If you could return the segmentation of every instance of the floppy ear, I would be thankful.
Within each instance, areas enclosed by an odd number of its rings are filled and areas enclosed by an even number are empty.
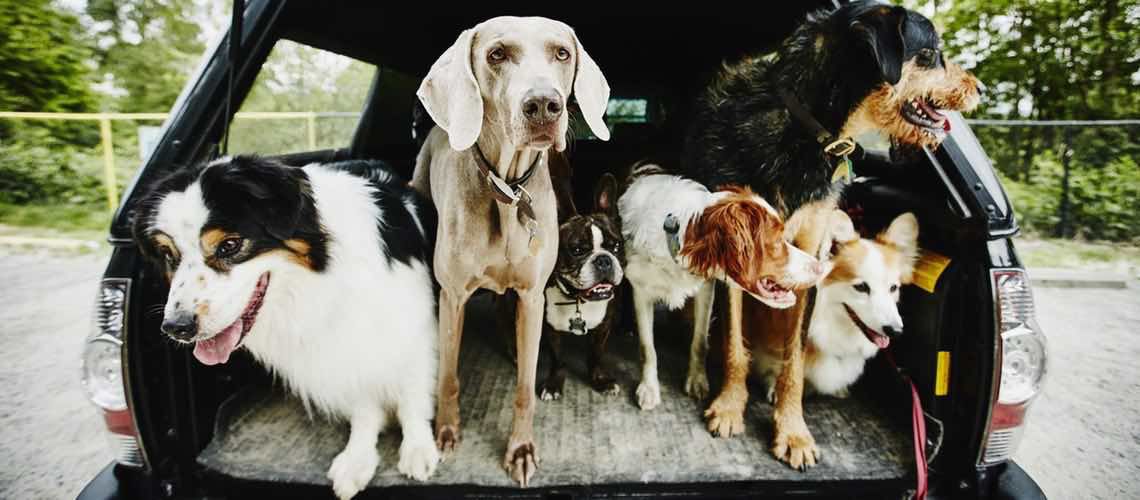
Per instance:
[[[610,133],[604,122],[603,118],[607,109],[610,93],[610,88],[599,67],[584,49],[576,34],[571,31],[577,51],[577,68],[574,81],[573,92],[586,122],[595,136],[603,140],[609,140]]]
[[[220,203],[234,203],[230,209],[236,212],[243,211],[264,228],[269,235],[281,241],[287,240],[293,237],[306,204],[311,204],[312,200],[308,196],[308,180],[301,169],[276,164],[262,159],[238,156],[230,162],[211,166],[204,171],[200,181],[204,192]]]
[[[905,45],[903,34],[906,11],[903,7],[881,5],[851,21],[850,29],[861,39],[868,44],[879,67],[883,79],[892,85],[896,84],[900,81]]]
[[[914,265],[918,255],[918,238],[919,228],[917,219],[913,213],[907,212],[896,217],[891,223],[888,228],[879,234],[876,238],[879,243],[890,245],[898,249],[904,258],[903,283],[911,282]]]
[[[617,190],[617,182],[615,177],[609,173],[605,173],[600,178],[595,188],[595,211],[604,213],[612,218],[617,218],[616,196]]]
[[[433,121],[447,133],[452,150],[462,151],[471,147],[480,135],[483,118],[483,105],[481,93],[471,63],[471,53],[476,27],[462,32],[452,46],[443,53],[432,66],[417,91],[417,95]]]

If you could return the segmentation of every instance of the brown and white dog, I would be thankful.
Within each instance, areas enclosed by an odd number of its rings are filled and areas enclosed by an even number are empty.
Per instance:
[[[905,213],[896,217],[888,227],[873,239],[860,239],[849,217],[837,209],[833,214],[833,246],[832,269],[820,283],[805,346],[804,361],[804,376],[808,389],[827,396],[846,397],[849,388],[863,373],[865,362],[903,333],[903,322],[897,307],[901,286],[911,283],[917,254],[918,222],[913,214]],[[769,402],[776,402],[776,377],[781,369],[786,332],[754,324],[750,334],[758,371],[766,382]]]
[[[644,410],[654,409],[661,401],[653,334],[654,306],[659,303],[677,310],[695,296],[694,329],[689,370],[685,390],[694,397],[703,398],[709,391],[704,361],[708,346],[708,331],[714,293],[714,283],[719,280],[775,308],[791,307],[796,299],[794,292],[813,285],[824,271],[819,261],[783,240],[784,226],[779,216],[766,201],[746,188],[728,187],[711,192],[699,183],[666,173],[655,165],[647,164],[636,167],[618,204],[626,245],[626,276],[633,289],[633,302],[643,358],[642,376],[637,392],[638,405]],[[729,321],[732,334],[740,337],[740,305],[730,305]],[[734,352],[728,355],[747,359],[747,352]]]
[[[429,134],[417,158],[412,186],[433,201],[440,216],[433,268],[440,287],[438,400],[435,426],[437,446],[446,451],[453,449],[460,438],[458,359],[466,302],[480,288],[502,294],[512,289],[519,297],[515,325],[518,354],[514,417],[503,463],[513,480],[526,487],[537,468],[538,454],[533,435],[536,368],[543,321],[544,290],[556,261],[558,236],[555,195],[547,166],[550,150],[565,150],[568,125],[567,107],[572,92],[585,120],[594,135],[604,140],[610,137],[603,120],[610,89],[597,64],[589,57],[571,27],[545,18],[498,17],[464,31],[433,65],[416,94],[437,126]]]

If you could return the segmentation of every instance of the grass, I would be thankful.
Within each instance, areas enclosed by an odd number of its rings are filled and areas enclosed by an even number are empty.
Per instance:
[[[1073,240],[1020,238],[1016,242],[1019,255],[1026,267],[1040,267],[1081,269],[1124,273],[1134,276],[1140,276],[1140,245],[1135,243],[1117,242],[1096,242]]]
[[[105,240],[112,217],[105,205],[20,205],[0,203],[0,236],[13,236],[34,238],[67,239],[101,241]]]

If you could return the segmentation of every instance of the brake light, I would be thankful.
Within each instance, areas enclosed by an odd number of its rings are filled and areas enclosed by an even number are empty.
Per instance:
[[[1022,269],[1004,269],[992,271],[992,279],[997,309],[997,329],[1000,340],[998,347],[997,392],[993,405],[982,452],[979,462],[983,465],[998,463],[1011,457],[1018,447],[1025,425],[1028,409],[1042,388],[1047,368],[1047,345],[1045,336],[1036,321],[1032,294],[1026,274]]]
[[[118,462],[125,465],[140,467],[145,466],[145,459],[140,446],[134,418],[129,406],[124,383],[123,356],[123,342],[126,324],[126,310],[130,284],[129,279],[107,278],[101,282],[95,305],[93,330],[86,340],[82,358],[81,382],[85,391],[100,412],[107,428],[109,441]]]

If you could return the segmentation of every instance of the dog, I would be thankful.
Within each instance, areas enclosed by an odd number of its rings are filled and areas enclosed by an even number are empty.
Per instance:
[[[353,161],[292,168],[255,156],[234,156],[178,172],[158,183],[138,205],[132,230],[142,255],[157,266],[170,285],[160,330],[179,344],[193,345],[193,356],[204,365],[225,364],[236,350],[243,348],[275,375],[312,410],[350,423],[348,444],[334,459],[327,473],[337,497],[347,500],[366,487],[378,467],[377,436],[395,416],[403,434],[397,470],[414,479],[425,480],[434,472],[440,456],[432,437],[433,400],[435,392],[437,328],[434,291],[429,266],[436,217],[430,205],[380,162]]]
[[[832,269],[819,284],[815,306],[807,335],[804,357],[804,375],[808,388],[817,393],[841,398],[847,396],[849,387],[861,376],[866,361],[903,333],[903,322],[897,307],[901,286],[911,283],[918,250],[918,222],[913,213],[904,213],[895,218],[888,227],[873,239],[861,239],[854,229],[852,222],[844,212],[836,209],[833,216]],[[769,403],[775,401],[775,383],[783,358],[782,350],[785,340],[779,337],[780,331],[761,327],[750,332],[757,369],[767,383]]]
[[[625,252],[616,205],[617,180],[608,172],[601,177],[595,189],[595,209],[593,214],[572,216],[559,227],[559,251],[555,269],[545,290],[545,316],[542,350],[546,351],[551,362],[549,374],[539,387],[539,397],[544,400],[556,400],[561,397],[565,379],[565,364],[562,357],[560,337],[564,334],[592,335],[592,347],[588,360],[589,382],[596,391],[609,395],[619,395],[620,387],[613,376],[609,374],[604,362],[606,343],[617,321],[621,299],[616,296],[624,277]]]
[[[653,334],[654,306],[660,303],[673,310],[682,308],[690,298],[694,298],[694,324],[686,393],[701,399],[709,392],[704,360],[708,346],[708,332],[714,292],[713,281],[722,281],[776,308],[790,307],[796,301],[794,291],[812,286],[824,271],[819,261],[783,240],[784,227],[779,215],[767,202],[747,188],[729,187],[713,192],[697,182],[670,174],[653,163],[634,167],[618,205],[627,254],[626,276],[632,288],[635,317],[643,359],[641,380],[637,390],[637,400],[641,410],[651,410],[661,402]],[[739,311],[730,306],[729,323],[738,325]],[[740,335],[740,328],[730,326],[731,334]],[[746,353],[736,352],[737,356],[747,360]]]
[[[841,183],[832,183],[833,177],[846,177],[848,156],[859,153],[852,138],[868,133],[884,133],[896,147],[937,147],[951,126],[944,111],[969,111],[977,105],[984,87],[975,77],[944,58],[935,28],[927,18],[904,8],[868,1],[859,1],[811,14],[780,46],[771,60],[754,55],[726,66],[697,100],[683,149],[681,172],[709,187],[724,184],[747,185],[773,204],[786,221],[786,237],[817,258],[827,258],[828,223]],[[796,307],[774,311],[749,301],[744,319],[747,330],[756,322],[786,330],[783,368],[777,380],[777,403],[774,413],[773,455],[796,468],[814,465],[819,451],[802,415],[803,355],[801,332],[807,294],[799,292]],[[743,413],[747,399],[746,376],[731,376],[709,408],[709,430],[723,437],[743,432]],[[773,321],[764,320],[767,315],[781,316]]]
[[[566,148],[568,125],[567,106],[572,93],[586,123],[597,138],[608,140],[610,132],[603,121],[610,89],[602,73],[569,26],[546,18],[498,17],[464,31],[433,65],[416,93],[437,126],[429,134],[417,158],[412,185],[434,202],[440,217],[433,267],[440,286],[440,354],[436,435],[437,445],[445,451],[454,449],[460,436],[458,362],[465,303],[478,288],[501,294],[510,290],[517,295],[516,335],[518,372],[512,426],[503,464],[511,478],[525,487],[537,469],[538,456],[533,435],[536,368],[542,329],[545,288],[557,258],[558,230],[554,193],[547,165],[551,149],[559,153]]]

